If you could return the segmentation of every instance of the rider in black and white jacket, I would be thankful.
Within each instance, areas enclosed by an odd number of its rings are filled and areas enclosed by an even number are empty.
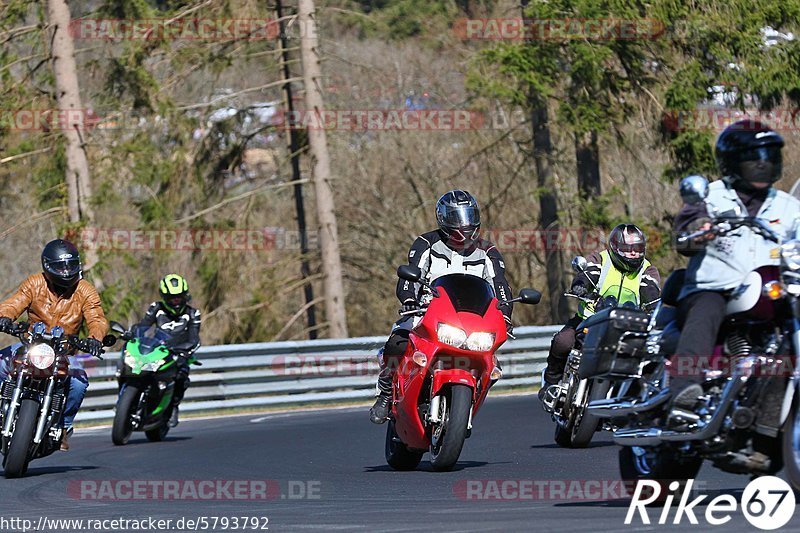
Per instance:
[[[159,289],[162,300],[151,303],[142,319],[135,327],[149,328],[154,325],[160,330],[168,334],[169,338],[166,347],[174,354],[177,365],[177,370],[173,400],[174,410],[169,424],[173,427],[178,424],[178,406],[182,400],[189,385],[189,366],[188,359],[200,347],[200,338],[199,334],[201,323],[200,311],[187,303],[190,299],[187,282],[184,278],[176,274],[169,274],[160,280]]]
[[[437,202],[436,213],[439,229],[428,232],[416,238],[408,254],[408,264],[420,268],[423,278],[429,283],[444,275],[458,273],[478,276],[492,284],[497,298],[502,301],[512,299],[512,291],[505,277],[505,266],[501,254],[491,242],[479,239],[480,219],[479,207],[474,197],[464,190],[453,190],[443,195]],[[398,358],[404,354],[408,341],[409,331],[418,323],[419,317],[403,317],[394,324],[391,334],[379,356],[381,368],[377,383],[378,397],[370,412],[371,421],[380,425],[387,419],[391,397],[392,381]],[[402,304],[400,313],[414,310],[429,302],[430,296],[422,284],[400,279],[395,293]],[[512,329],[511,317],[512,303],[500,304],[509,334]]]

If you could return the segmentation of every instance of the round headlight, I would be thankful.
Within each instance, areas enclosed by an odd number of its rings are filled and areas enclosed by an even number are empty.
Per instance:
[[[49,368],[55,361],[55,352],[53,348],[46,344],[36,344],[29,348],[28,353],[28,359],[35,367],[43,370]]]

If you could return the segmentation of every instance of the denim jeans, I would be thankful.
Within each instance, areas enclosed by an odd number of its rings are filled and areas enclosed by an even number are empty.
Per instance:
[[[66,403],[62,418],[58,425],[67,429],[72,428],[72,424],[85,396],[88,385],[88,377],[82,367],[78,358],[70,357],[70,363],[69,380],[67,385],[68,389]],[[21,346],[21,343],[17,343],[0,350],[0,381],[5,379],[8,375],[10,368],[9,364],[13,353]]]

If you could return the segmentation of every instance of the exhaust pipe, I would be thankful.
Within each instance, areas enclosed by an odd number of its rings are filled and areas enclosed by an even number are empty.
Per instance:
[[[705,440],[713,437],[718,434],[726,415],[734,401],[749,378],[745,375],[740,375],[730,379],[726,385],[722,395],[722,401],[713,416],[705,426],[695,431],[675,431],[652,427],[643,429],[622,429],[614,432],[613,439],[616,444],[624,446],[656,446],[664,442]]]
[[[614,399],[596,400],[588,404],[587,408],[587,412],[592,415],[604,418],[611,418],[629,415],[650,410],[668,401],[671,395],[669,389],[663,389],[654,396],[644,401],[639,400],[621,401]]]

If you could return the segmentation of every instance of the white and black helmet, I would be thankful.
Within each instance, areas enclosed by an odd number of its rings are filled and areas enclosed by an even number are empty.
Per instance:
[[[475,241],[478,237],[480,226],[480,211],[477,201],[469,192],[462,190],[452,190],[441,196],[436,205],[436,214],[437,222],[442,233],[446,236],[448,243],[455,244],[468,244]]]

